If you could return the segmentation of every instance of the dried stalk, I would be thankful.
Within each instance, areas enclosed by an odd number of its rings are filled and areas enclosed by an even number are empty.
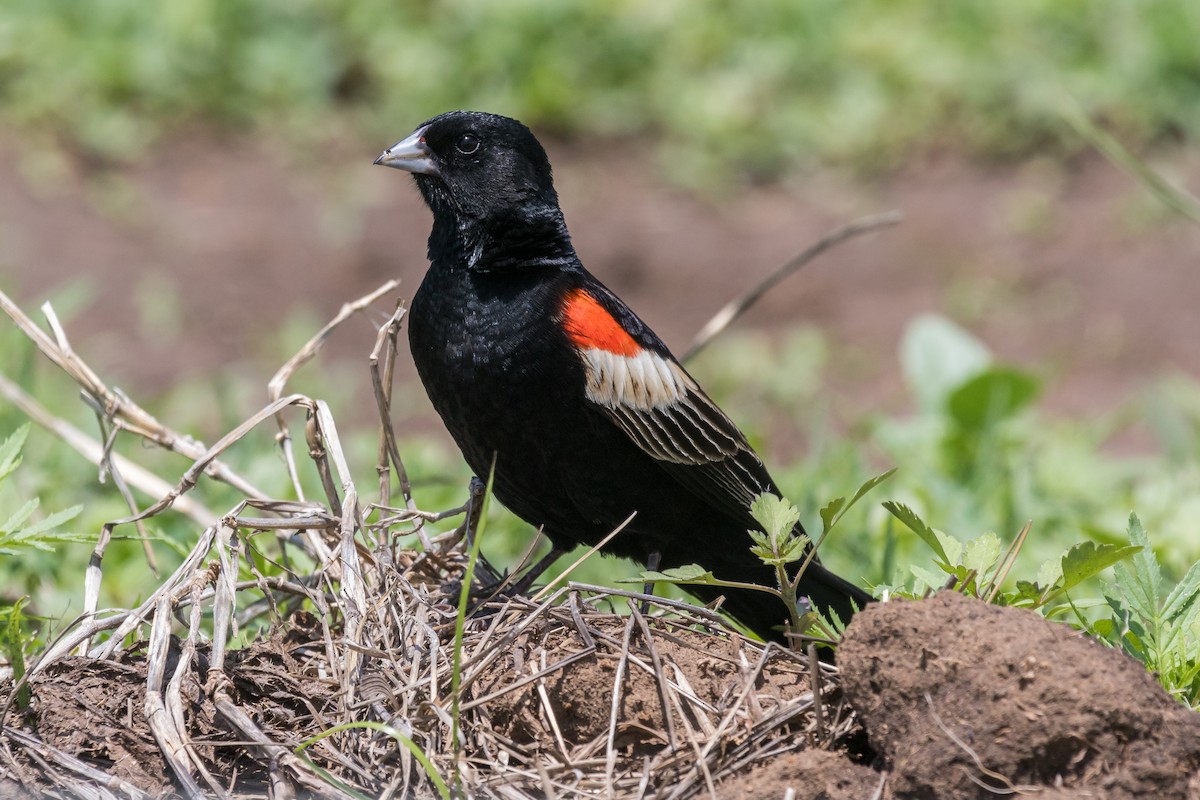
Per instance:
[[[727,304],[712,317],[695,336],[681,359],[686,362],[697,355],[714,338],[725,330],[738,318],[779,283],[826,251],[856,236],[898,224],[904,216],[898,211],[890,211],[861,218],[836,228],[777,268],[744,293]]]

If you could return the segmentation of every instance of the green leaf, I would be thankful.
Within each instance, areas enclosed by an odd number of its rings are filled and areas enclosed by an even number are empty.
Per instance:
[[[999,537],[994,532],[987,532],[968,542],[963,550],[962,564],[969,569],[974,569],[979,577],[988,573],[995,565],[1000,558],[1001,544]]]
[[[1023,580],[1016,581],[1016,591],[1011,604],[1018,602],[1023,602],[1035,603],[1040,600],[1043,590],[1041,584]]]
[[[895,474],[898,468],[893,468],[883,473],[873,477],[862,484],[847,504],[843,496],[831,501],[821,510],[820,514],[823,524],[823,533],[827,533],[851,508],[869,492]]]
[[[2,480],[14,471],[21,462],[20,452],[29,431],[29,422],[20,427],[0,444],[0,480]]]
[[[94,536],[70,532],[55,531],[53,529],[78,515],[82,509],[81,504],[51,514],[29,526],[18,530],[0,530],[0,553],[15,554],[18,548],[32,548],[44,551],[53,551],[52,544],[61,543],[84,543],[94,541]],[[24,520],[39,504],[35,498],[27,503],[12,516]]]
[[[791,563],[799,560],[804,557],[810,544],[809,537],[802,535],[788,536],[780,549],[780,558],[783,563]]]
[[[973,585],[967,583],[969,571],[964,567],[960,565],[948,566],[940,565],[946,574],[942,576],[941,582],[935,586],[940,589],[947,586],[953,586],[956,591],[969,591],[973,589]]]
[[[4,655],[12,670],[12,683],[20,682],[25,673],[25,658],[26,638],[22,630],[22,623],[24,619],[23,610],[28,602],[28,598],[23,597],[11,606],[0,608],[0,652]],[[17,697],[17,706],[22,709],[28,708],[31,697],[30,687],[26,683],[19,691]]]
[[[800,518],[800,511],[785,499],[769,492],[765,492],[756,496],[751,505],[751,513],[755,520],[761,525],[766,533],[781,537],[790,533]]]
[[[826,504],[820,511],[820,515],[823,525],[823,531],[827,532],[832,528],[835,523],[840,511],[846,506],[846,501],[845,497],[838,497]]]
[[[1058,585],[1062,578],[1062,564],[1064,553],[1063,556],[1046,560],[1038,570],[1036,582],[1040,587],[1053,587]]]
[[[1127,625],[1123,637],[1129,645],[1128,651],[1144,663],[1151,654],[1145,628],[1136,616],[1131,616],[1126,621]]]
[[[35,498],[26,502],[11,514],[9,518],[0,524],[0,542],[9,536],[14,536],[20,527],[32,514],[39,507],[39,500]]]
[[[1062,591],[1068,591],[1082,582],[1107,568],[1132,557],[1142,550],[1142,546],[1120,545],[1084,541],[1071,548],[1062,557]]]
[[[959,540],[937,529],[933,529],[934,534],[938,540],[942,547],[947,559],[947,566],[958,565],[962,563],[961,561],[963,546]]]
[[[644,571],[636,578],[619,579],[619,583],[644,583],[648,582],[677,584],[682,583],[695,583],[705,585],[711,585],[716,580],[713,573],[696,564],[692,564],[661,571]]]
[[[1192,565],[1184,577],[1172,590],[1164,602],[1162,617],[1165,621],[1172,622],[1179,620],[1197,609],[1198,605],[1196,601],[1200,596],[1200,561]]]
[[[939,589],[946,583],[947,577],[945,574],[935,572],[919,565],[914,565],[910,566],[910,570],[915,577],[929,588],[934,589]]]
[[[775,566],[792,562],[803,557],[809,540],[806,536],[793,533],[800,517],[800,511],[786,500],[771,493],[763,493],[756,497],[751,506],[752,515],[767,532],[748,530],[754,544],[749,548],[754,555],[768,565]]]
[[[629,583],[636,584],[648,582],[687,585],[703,585],[724,588],[733,588],[760,591],[781,598],[781,592],[775,588],[752,583],[722,580],[698,565],[692,564],[661,571],[644,571],[638,577],[618,579],[617,583]]]
[[[769,545],[754,545],[750,547],[750,552],[757,558],[769,565],[774,565],[779,562],[775,552]]]
[[[54,531],[53,529],[78,515],[82,509],[81,504],[73,507],[55,512],[30,526],[19,531],[12,535],[10,544],[21,544],[34,547],[42,550],[52,550],[49,544],[63,542],[84,542],[91,541],[92,537],[75,533]]]
[[[885,501],[882,505],[890,513],[919,537],[945,563],[950,563],[942,543],[933,530],[920,517],[916,512],[906,505],[895,501]]]
[[[982,431],[997,421],[1008,417],[1029,403],[1036,395],[1039,389],[1039,382],[1029,373],[1010,367],[992,367],[967,380],[956,388],[947,398],[947,409],[951,417],[963,429],[975,432]]]
[[[1132,558],[1129,565],[1121,564],[1116,568],[1116,579],[1133,612],[1147,620],[1153,620],[1158,618],[1160,607],[1161,572],[1147,536],[1136,513],[1130,513],[1127,531],[1130,543],[1141,547],[1142,551]]]
[[[886,471],[869,479],[863,483],[852,498],[846,510],[851,507],[870,491],[891,477],[897,472],[898,468],[894,467]]]
[[[921,408],[927,412],[941,412],[949,395],[967,380],[987,368],[991,359],[989,351],[977,338],[946,318],[938,315],[922,315],[909,324],[903,336],[900,347],[901,360],[906,380]]]

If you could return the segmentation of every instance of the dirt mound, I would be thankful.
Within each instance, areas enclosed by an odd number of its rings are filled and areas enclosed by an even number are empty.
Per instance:
[[[1051,623],[1030,612],[991,606],[945,591],[929,601],[879,604],[858,616],[848,632],[839,654],[844,689],[890,775],[887,797],[922,799],[988,797],[1033,787],[1060,788],[1062,797],[1145,798],[1200,798],[1200,716],[1172,701],[1141,665],[1061,624]]]
[[[840,650],[841,681],[824,666],[820,694],[825,710],[813,713],[811,679],[801,658],[773,649],[764,654],[737,637],[592,612],[551,614],[536,625],[517,617],[522,632],[482,669],[463,706],[465,736],[499,748],[509,768],[535,776],[562,760],[584,776],[609,760],[638,779],[614,782],[615,796],[755,798],[793,796],[799,798],[967,798],[1031,792],[1045,798],[1200,798],[1200,717],[1167,697],[1141,665],[1067,628],[1024,611],[992,607],[950,592],[926,601],[881,603],[856,617]],[[64,771],[82,774],[73,759],[108,777],[107,788],[137,797],[177,791],[144,717],[146,659],[134,649],[109,660],[63,658],[34,681],[34,710],[19,727],[4,730],[21,768],[0,778],[0,794],[55,793],[54,770],[42,771],[19,745],[36,740]],[[225,669],[239,702],[268,730],[293,731],[289,746],[297,745],[313,722],[333,716],[332,694],[295,659],[316,637],[316,621],[304,613],[273,635],[231,655]],[[239,796],[267,791],[275,772],[213,713],[206,662],[200,658],[184,676],[187,725],[211,770]],[[479,798],[500,790],[484,773],[492,755],[472,753]],[[551,781],[562,797],[584,797],[592,784],[581,777],[573,787],[559,776]],[[472,624],[491,629],[496,623],[484,617]]]
[[[74,786],[58,779],[71,773],[84,774],[74,758],[106,775],[106,788],[128,796],[173,796],[178,791],[145,714],[148,663],[145,641],[108,659],[70,657],[54,662],[33,683],[33,702],[23,727],[38,738],[58,770],[18,757],[20,767],[7,775],[0,769],[0,796],[75,796]],[[266,638],[230,654],[226,670],[233,698],[253,716],[275,730],[306,726],[310,715],[330,712],[330,688],[311,676],[293,655],[316,636],[317,623],[311,614],[301,612]],[[194,746],[236,795],[265,794],[272,778],[234,732],[216,716],[206,683],[209,670],[203,654],[181,674],[183,711]],[[172,642],[167,661],[167,673],[174,673],[180,654],[179,641]],[[10,686],[0,687],[0,706]]]
[[[818,800],[861,800],[873,797],[882,783],[880,774],[868,766],[855,763],[844,754],[827,751],[811,750],[789,753],[759,764],[733,779],[720,783],[716,796],[730,800],[755,800],[786,797],[789,789],[795,798]]]
[[[140,708],[146,675],[145,655],[128,654],[123,659],[103,661],[74,656],[52,665],[36,685],[35,721],[32,727],[48,745],[85,761],[118,780],[154,791],[169,791],[170,782],[165,773],[165,765],[159,757],[146,718],[140,714],[131,714],[129,710]]]
[[[694,710],[674,705],[662,682],[669,682],[683,691],[685,698],[709,709],[729,704],[750,680],[753,684],[754,717],[762,719],[813,689],[806,665],[791,658],[775,658],[755,677],[739,639],[723,640],[689,630],[671,631],[669,636],[655,638],[652,649],[638,636],[625,647],[620,646],[625,624],[617,617],[597,624],[615,646],[566,664],[545,685],[548,703],[543,703],[534,684],[505,694],[492,703],[491,714],[497,730],[517,743],[530,743],[541,739],[549,746],[546,714],[553,714],[556,730],[567,747],[582,746],[608,734],[617,677],[623,651],[632,657],[621,670],[615,746],[657,749],[690,725],[697,724]],[[527,642],[493,664],[481,684],[486,694],[509,684],[513,676],[529,672],[531,664],[560,662],[581,651],[577,635],[565,628],[550,632],[543,642]]]

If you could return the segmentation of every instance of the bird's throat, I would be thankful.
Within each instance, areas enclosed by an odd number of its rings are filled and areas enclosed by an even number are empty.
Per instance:
[[[429,253],[438,255],[470,270],[483,272],[512,270],[552,266],[566,266],[579,263],[560,211],[552,208],[482,220],[464,219],[453,213],[435,214],[434,226],[429,239]]]

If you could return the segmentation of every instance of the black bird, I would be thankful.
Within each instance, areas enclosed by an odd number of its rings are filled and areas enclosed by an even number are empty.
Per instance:
[[[494,495],[524,521],[543,528],[554,549],[541,567],[577,544],[595,544],[636,511],[630,524],[606,545],[605,551],[666,568],[697,562],[721,578],[774,585],[774,573],[750,552],[751,499],[759,493],[780,491],[741,432],[704,392],[650,328],[580,263],[565,224],[545,151],[529,129],[515,119],[459,110],[432,118],[380,155],[375,163],[411,172],[434,220],[428,243],[429,270],[411,302],[407,326],[413,359],[428,395],[476,476],[487,477],[495,457]],[[776,639],[787,614],[780,601],[762,592],[687,587],[705,600],[726,594],[724,609],[760,635]],[[812,561],[799,588],[817,608],[835,611],[844,620],[871,600],[870,595]]]

